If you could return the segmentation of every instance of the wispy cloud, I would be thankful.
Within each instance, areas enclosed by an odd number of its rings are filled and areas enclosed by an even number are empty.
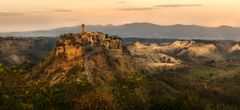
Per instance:
[[[13,12],[5,11],[0,11],[0,16],[4,17],[5,16],[21,16],[26,14],[23,13]]]
[[[140,11],[151,10],[155,8],[149,8],[140,7],[136,8],[120,8],[116,10],[125,11]]]
[[[44,13],[44,11],[29,11],[32,13],[41,14],[39,13]]]
[[[72,12],[74,10],[62,9],[48,9],[50,10],[41,11],[37,10],[33,11],[29,11],[32,13],[39,14],[53,12],[58,12],[56,13],[60,12],[58,13],[63,12]]]
[[[116,10],[127,11],[141,11],[152,10],[162,8],[174,8],[189,7],[201,7],[204,5],[202,4],[165,4],[163,5],[158,5],[150,7],[139,7],[135,8],[137,7],[129,8],[120,8]]]
[[[72,10],[64,9],[54,9],[50,11],[57,12],[72,12]]]
[[[154,7],[161,8],[172,8],[185,7],[200,7],[204,5],[202,4],[166,4],[164,5],[157,5]]]
[[[128,2],[122,1],[120,1],[115,3],[119,4],[126,4]]]

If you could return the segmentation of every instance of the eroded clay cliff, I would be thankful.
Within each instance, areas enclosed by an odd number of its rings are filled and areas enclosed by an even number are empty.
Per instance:
[[[136,69],[131,59],[130,55],[128,51],[122,44],[122,39],[116,36],[110,36],[106,34],[99,32],[85,32],[81,34],[71,34],[73,33],[61,35],[58,41],[57,41],[55,50],[52,53],[52,57],[50,62],[38,66],[38,68],[44,67],[42,71],[38,71],[39,76],[41,79],[45,79],[49,80],[53,83],[57,83],[57,82],[65,80],[73,74],[75,74],[74,77],[78,78],[83,76],[88,77],[90,82],[94,82],[92,78],[93,75],[101,75],[102,80],[108,80],[110,81],[115,79],[115,76],[123,76],[126,74],[136,71]]]

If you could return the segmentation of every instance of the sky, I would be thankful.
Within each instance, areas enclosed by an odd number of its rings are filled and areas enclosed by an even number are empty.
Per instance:
[[[240,27],[240,0],[0,0],[0,32],[30,31],[31,30],[42,30],[51,29],[59,27],[65,27],[74,26],[82,24],[97,25],[106,25],[108,24],[119,25],[127,23],[140,22],[147,22],[162,25],[184,24],[187,25],[199,25],[213,27],[225,25]]]

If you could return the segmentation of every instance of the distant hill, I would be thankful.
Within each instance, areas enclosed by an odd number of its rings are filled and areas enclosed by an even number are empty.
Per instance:
[[[97,31],[106,33],[119,35],[119,36],[123,37],[127,37],[148,38],[159,38],[178,39],[195,39],[226,40],[240,40],[240,28],[238,27],[223,26],[217,27],[206,27],[194,25],[183,25],[179,24],[175,25],[164,26],[148,23],[130,23],[132,24],[117,25],[119,26],[109,25],[88,25],[87,28],[88,31]],[[64,33],[78,33],[80,29],[79,30],[80,26],[76,26],[72,27],[68,27],[58,28],[51,30],[44,30],[34,31],[20,32],[0,33],[0,36],[13,36],[34,37],[49,37],[58,36]]]

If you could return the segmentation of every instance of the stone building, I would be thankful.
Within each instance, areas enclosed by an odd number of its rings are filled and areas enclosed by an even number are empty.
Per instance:
[[[59,40],[57,42],[56,51],[55,56],[63,55],[67,57],[68,59],[73,60],[83,55],[85,50],[88,49],[90,49],[96,47],[103,47],[105,50],[110,51],[114,51],[114,52],[118,51],[122,51],[123,47],[122,46],[122,40],[120,37],[112,35],[110,36],[106,34],[99,32],[85,32],[85,27],[83,24],[81,29],[82,33],[80,34],[74,34],[72,33],[61,35]]]

